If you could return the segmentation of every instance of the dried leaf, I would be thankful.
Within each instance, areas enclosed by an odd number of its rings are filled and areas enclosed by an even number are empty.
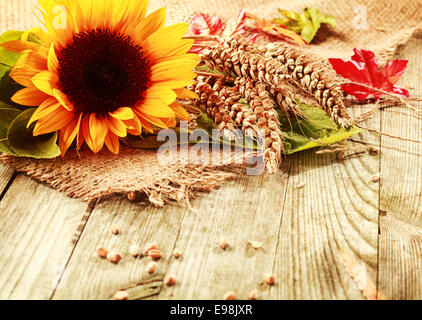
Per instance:
[[[326,16],[321,13],[318,9],[310,8],[306,8],[303,13],[304,14],[299,14],[293,11],[281,10],[280,8],[279,11],[283,17],[281,18],[274,19],[274,23],[279,24],[284,26],[288,29],[300,34],[303,39],[309,43],[311,42],[317,33],[323,23],[327,24],[335,28],[336,23],[336,19],[332,16]]]
[[[227,37],[234,37],[232,36],[243,34],[245,26],[246,20],[246,11],[243,9],[239,11],[239,12],[237,17],[229,21],[226,26],[224,26],[220,17],[216,16],[213,17],[203,13],[199,13],[192,18],[191,24],[188,30],[188,34],[205,36],[209,35]],[[203,40],[199,40],[194,43],[201,46],[193,46],[189,53],[201,53],[204,49],[203,45],[215,45],[215,42]],[[253,35],[245,40],[253,43],[256,39],[255,35]]]
[[[282,25],[273,22],[273,21],[257,17],[257,16],[250,13],[246,13],[246,18],[252,21],[254,25],[255,28],[266,32],[274,31],[276,32],[281,36],[286,37],[295,41],[298,45],[302,46],[306,44],[302,37],[297,34],[297,33],[293,31],[288,29]]]
[[[354,49],[355,54],[352,56],[350,61],[344,61],[341,59],[329,59],[329,61],[337,73],[345,78],[354,82],[361,83],[376,89],[378,89],[395,94],[409,97],[410,95],[408,89],[398,88],[394,86],[398,81],[406,69],[408,62],[407,60],[396,60],[388,62],[386,66],[380,70],[379,69],[377,58],[372,51],[358,48]],[[341,89],[357,98],[357,99],[362,100],[366,99],[369,95],[373,95],[377,101],[384,93],[360,86],[357,84],[343,84]]]
[[[351,256],[339,250],[338,252],[340,260],[346,269],[350,276],[355,282],[358,288],[362,293],[365,298],[369,300],[386,300],[385,296],[380,292],[377,289],[375,284],[372,280],[367,273],[365,263],[359,263]]]
[[[235,35],[244,33],[244,31],[247,15],[246,16],[246,11],[247,10],[244,9],[240,10],[236,19],[233,19],[228,22],[226,27],[223,33],[223,37],[231,37]]]
[[[217,16],[213,17],[203,13],[199,13],[193,17],[190,25],[188,31],[189,34],[198,35],[221,35],[223,32],[223,24],[221,18]]]

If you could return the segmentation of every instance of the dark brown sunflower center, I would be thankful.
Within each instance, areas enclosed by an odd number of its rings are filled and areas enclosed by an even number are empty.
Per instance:
[[[78,112],[97,113],[107,113],[122,107],[135,107],[143,98],[150,82],[151,74],[150,64],[145,58],[141,47],[134,44],[131,37],[107,30],[98,29],[90,31],[82,32],[75,35],[72,43],[58,53],[59,67],[58,71],[61,89],[67,96]]]

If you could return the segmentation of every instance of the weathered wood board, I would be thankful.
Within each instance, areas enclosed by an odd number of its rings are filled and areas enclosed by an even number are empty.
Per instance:
[[[422,145],[365,133],[353,138],[352,146],[360,146],[362,141],[380,147],[382,153],[376,157],[366,154],[339,162],[334,155],[317,155],[311,150],[285,159],[283,169],[274,176],[240,177],[221,188],[192,202],[193,211],[180,206],[169,206],[163,209],[132,203],[123,198],[116,198],[89,206],[20,175],[16,176],[9,168],[0,165],[0,299],[110,299],[117,290],[127,289],[131,299],[222,299],[227,291],[234,291],[240,299],[247,299],[251,290],[258,289],[260,299],[366,299],[353,273],[341,258],[346,256],[355,261],[370,282],[377,286],[381,296],[394,299],[422,299],[422,293]],[[405,109],[392,108],[384,110],[361,125],[396,135],[422,140],[422,115]],[[422,96],[422,61],[419,53],[422,46],[422,39],[414,39],[400,51],[399,56],[411,60],[411,65],[398,86],[413,85],[412,95]],[[155,242],[164,252],[156,273],[149,275],[146,269],[151,259],[147,257],[135,259],[128,254],[132,242],[144,246]],[[99,258],[94,251],[99,244],[124,255],[118,266]],[[162,280],[171,273],[178,280],[174,287],[167,287]],[[266,274],[274,274],[276,281],[273,287],[261,283]],[[217,244],[220,237],[226,237],[230,247],[223,251]],[[174,248],[179,248],[183,253],[182,259],[174,259],[171,255]],[[350,111],[356,115],[374,106],[361,106]],[[120,235],[112,235],[109,229],[113,225],[119,226]],[[370,180],[377,172],[382,175],[379,184]],[[262,248],[253,249],[249,241],[262,242]]]

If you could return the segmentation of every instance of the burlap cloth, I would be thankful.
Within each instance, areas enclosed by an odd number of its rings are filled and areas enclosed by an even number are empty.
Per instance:
[[[170,165],[160,165],[154,150],[131,150],[123,148],[121,155],[113,156],[105,151],[96,156],[85,150],[68,154],[65,159],[45,160],[20,159],[3,155],[2,160],[17,170],[66,193],[70,196],[80,198],[87,201],[117,194],[125,194],[135,190],[144,195],[154,204],[162,205],[171,200],[178,200],[194,196],[196,191],[208,191],[222,184],[224,180],[233,177],[234,173],[226,172],[231,166],[224,162],[212,165],[200,165],[175,163]],[[235,17],[238,11],[243,8],[263,18],[277,17],[277,8],[300,11],[307,7],[314,7],[337,18],[337,27],[333,30],[324,28],[309,49],[324,57],[349,58],[353,48],[358,47],[374,51],[382,63],[391,58],[399,46],[405,44],[414,35],[422,30],[422,0],[413,1],[409,0],[339,0],[335,1],[309,0],[215,0],[211,1],[199,0],[150,0],[150,11],[163,6],[167,7],[168,17],[167,24],[189,21],[193,14],[201,12],[220,16],[225,20]],[[26,29],[40,25],[32,13],[37,5],[37,0],[0,0],[0,31]]]

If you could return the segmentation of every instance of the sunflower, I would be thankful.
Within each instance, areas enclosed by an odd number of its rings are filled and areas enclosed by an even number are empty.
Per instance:
[[[188,53],[194,41],[182,39],[188,28],[188,24],[176,24],[165,28],[165,7],[146,16],[148,0],[39,0],[39,9],[46,32],[41,30],[37,32],[41,45],[24,39],[1,44],[8,51],[23,53],[9,74],[14,80],[25,87],[12,97],[12,101],[24,106],[37,107],[27,126],[36,123],[32,133],[36,136],[59,131],[59,146],[63,156],[75,140],[78,150],[85,142],[95,154],[105,146],[113,153],[118,154],[120,138],[129,134],[139,136],[144,131],[153,132],[154,127],[165,128],[176,126],[176,118],[188,120],[189,114],[176,102],[176,98],[193,98],[195,94],[183,88],[193,83],[195,76],[193,70],[199,59],[198,55]],[[65,12],[64,20],[67,27],[60,27],[58,12]]]

